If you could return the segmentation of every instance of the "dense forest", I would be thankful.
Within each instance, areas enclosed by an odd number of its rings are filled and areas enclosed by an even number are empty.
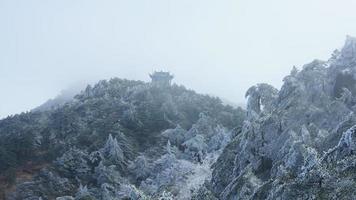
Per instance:
[[[142,158],[156,160],[166,153],[166,146],[168,141],[173,144],[187,157],[182,159],[195,162],[194,157],[188,159],[188,152],[191,145],[196,154],[204,150],[194,148],[195,142],[207,143],[211,136],[199,129],[208,129],[212,132],[222,129],[231,130],[240,127],[244,118],[244,112],[241,108],[236,109],[230,106],[226,106],[217,98],[198,94],[181,86],[175,85],[159,85],[137,81],[131,81],[114,78],[108,81],[104,80],[93,86],[89,86],[83,91],[67,102],[63,104],[45,109],[35,109],[35,111],[12,116],[0,121],[0,165],[2,192],[4,196],[16,190],[12,199],[33,199],[38,198],[49,199],[63,195],[75,195],[80,185],[100,188],[95,172],[98,167],[114,167],[109,169],[119,174],[117,178],[126,179],[128,184],[138,184],[142,178],[134,178],[127,169],[128,165],[138,158]],[[55,179],[52,190],[46,186],[39,188],[37,182],[46,182],[50,173]],[[184,133],[186,138],[179,138],[175,135],[162,135],[167,130],[178,131]],[[58,189],[55,184],[60,184],[61,179],[66,179],[69,185]],[[107,153],[109,158],[114,155],[116,161],[109,161],[103,158]],[[32,181],[33,185],[26,183],[21,181]],[[192,144],[183,143],[190,140]],[[187,134],[188,131],[197,133]]]
[[[278,89],[266,83],[260,83],[249,88],[246,93],[247,109],[236,108],[224,104],[219,98],[203,95],[171,83],[173,76],[166,72],[157,72],[151,76],[152,82],[131,81],[116,78],[101,81],[69,99],[55,99],[30,112],[8,117],[0,121],[0,184],[1,198],[9,200],[109,200],[130,199],[135,200],[156,199],[160,200],[185,199],[201,200],[290,199],[355,199],[356,145],[356,38],[348,37],[343,49],[335,50],[328,61],[315,60],[299,69],[293,67],[289,75],[284,78],[282,87]]]

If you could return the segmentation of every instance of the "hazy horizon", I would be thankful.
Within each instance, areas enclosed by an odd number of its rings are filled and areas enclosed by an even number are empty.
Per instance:
[[[34,0],[0,0],[0,87],[2,94],[0,101],[0,118],[32,109],[48,100],[57,96],[61,91],[79,83],[92,83],[102,79],[108,79],[112,77],[149,81],[148,74],[156,70],[169,71],[175,75],[174,82],[201,93],[215,95],[238,104],[245,103],[244,94],[249,87],[260,82],[266,82],[280,89],[283,77],[287,75],[294,65],[299,68],[315,59],[327,60],[335,49],[343,46],[346,35],[356,36],[356,14],[353,10],[356,6],[356,1],[340,0],[341,1],[323,0],[289,2],[281,0],[275,0],[263,2],[255,0],[225,0],[221,1],[207,0],[185,0],[175,1],[171,0],[105,1],[77,0],[48,1]]]

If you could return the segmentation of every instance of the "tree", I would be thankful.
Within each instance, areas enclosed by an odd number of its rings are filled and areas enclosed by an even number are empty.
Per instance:
[[[115,137],[114,139],[110,133],[105,145],[101,150],[102,155],[103,153],[104,158],[108,159],[112,164],[118,165],[121,167],[123,167],[125,162],[124,158],[124,154]]]
[[[12,167],[16,167],[16,154],[10,151],[8,151],[4,148],[0,146],[0,172],[3,172],[8,169]]]

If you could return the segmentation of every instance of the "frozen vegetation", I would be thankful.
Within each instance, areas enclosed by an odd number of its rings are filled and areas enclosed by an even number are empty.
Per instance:
[[[213,164],[231,139],[235,128],[241,126],[246,113],[242,109],[224,105],[220,99],[206,95],[201,95],[169,82],[173,77],[168,73],[158,72],[151,75],[152,83],[124,80],[116,78],[106,81],[101,81],[94,86],[90,86],[74,97],[65,101],[61,99],[52,101],[50,106],[46,106],[28,113],[12,116],[0,121],[0,147],[1,197],[10,200],[37,200],[56,199],[61,200],[78,199],[100,199],[104,200],[129,199],[188,199],[199,190],[201,186],[211,179]]]
[[[248,98],[247,117],[240,132],[224,150],[218,161],[214,165],[214,169],[211,181],[207,186],[210,192],[203,198],[233,199],[356,199],[354,175],[356,171],[355,150],[356,98],[356,39],[348,37],[344,46],[341,51],[335,50],[331,58],[327,61],[316,60],[306,65],[299,71],[295,68],[292,69],[291,74],[285,77],[283,86],[279,91],[265,84],[261,84],[251,87],[246,94]]]
[[[298,199],[356,199],[356,114],[356,39],[348,37],[342,50],[335,50],[328,61],[315,60],[299,69],[294,67],[289,75],[284,78],[284,84],[279,90],[270,85],[263,83],[253,86],[246,92],[247,104],[246,111],[226,105],[217,98],[198,94],[183,87],[171,84],[173,76],[166,72],[151,73],[152,82],[129,81],[116,78],[89,86],[76,96],[57,105],[53,105],[27,113],[12,116],[0,121],[0,165],[2,197],[11,200],[90,200],[110,200],[129,199],[136,200],[155,199],[164,200],[177,199],[214,200],[277,199],[281,200]]]

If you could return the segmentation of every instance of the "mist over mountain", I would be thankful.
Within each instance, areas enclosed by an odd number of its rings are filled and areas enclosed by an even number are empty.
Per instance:
[[[55,98],[47,100],[46,102],[31,110],[34,111],[44,111],[53,109],[57,107],[63,106],[66,103],[70,101],[78,94],[83,90],[86,88],[86,84],[82,83],[78,83],[74,85],[72,85],[68,88],[61,91],[60,94],[55,97]]]
[[[267,1],[255,0],[178,0],[140,0],[136,1],[118,0],[108,0],[104,2],[92,0],[68,0],[54,1],[28,0],[0,0],[0,83],[2,94],[0,100],[0,118],[30,110],[57,96],[60,92],[78,81],[89,83],[116,77],[149,82],[148,74],[161,69],[173,73],[177,77],[172,81],[204,94],[212,94],[236,103],[245,103],[244,93],[252,85],[262,82],[270,84],[277,88],[281,87],[283,78],[294,64],[298,68],[315,58],[327,60],[333,49],[342,47],[346,34],[356,35],[355,15],[356,0],[300,0],[296,1],[274,0]]]
[[[93,86],[88,86],[81,92],[75,96],[65,93],[30,112],[12,116],[0,121],[0,166],[2,199],[55,199],[62,196],[72,196],[78,199],[98,199],[155,198],[166,195],[173,195],[183,199],[190,199],[192,192],[211,176],[211,166],[218,156],[240,127],[245,117],[245,110],[224,105],[219,98],[198,94],[181,86],[173,85],[165,79],[168,73],[157,72],[150,83],[115,78],[101,81]]]
[[[75,89],[67,91],[29,112],[8,117],[0,121],[0,198],[10,200],[78,200],[157,199],[161,200],[180,199],[210,200],[281,199],[356,199],[355,182],[356,164],[356,38],[348,36],[343,49],[335,50],[328,61],[315,60],[298,70],[295,66],[283,80],[283,85],[279,90],[266,83],[255,84],[246,91],[247,105],[245,109],[213,96],[199,94],[180,85],[172,84],[173,77],[169,72],[159,71],[150,74],[151,82],[136,81],[117,78],[100,81],[79,90]]]

